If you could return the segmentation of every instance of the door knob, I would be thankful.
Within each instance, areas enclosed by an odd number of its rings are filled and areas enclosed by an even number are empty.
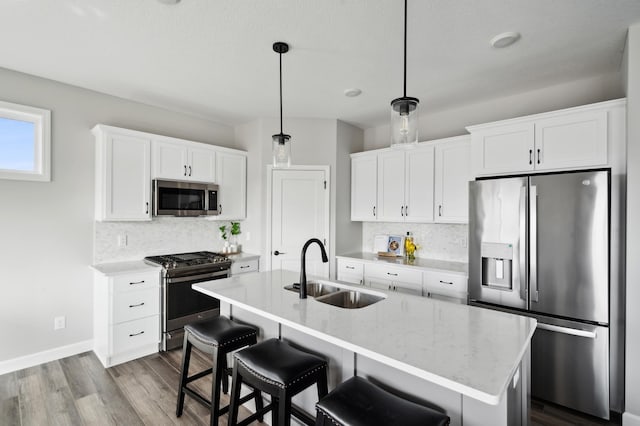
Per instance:
[[[283,254],[287,254],[286,253],[280,252],[277,250],[276,250],[272,253],[276,256]]]

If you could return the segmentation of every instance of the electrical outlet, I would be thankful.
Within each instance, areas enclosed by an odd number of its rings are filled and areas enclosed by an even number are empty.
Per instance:
[[[66,328],[66,317],[64,316],[59,316],[54,318],[54,330],[57,330]]]
[[[251,233],[250,232],[246,232],[245,235],[245,239],[246,241],[250,241],[251,235]]]
[[[125,248],[128,244],[128,238],[127,234],[119,234],[117,238],[117,243],[119,248]]]
[[[467,246],[467,238],[465,237],[461,237],[460,239],[460,243],[461,247],[466,248]]]

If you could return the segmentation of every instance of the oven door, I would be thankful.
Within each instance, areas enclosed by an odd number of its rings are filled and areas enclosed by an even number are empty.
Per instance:
[[[167,215],[176,216],[200,216],[206,214],[207,185],[200,183],[176,181],[154,180],[154,195],[153,199],[154,203],[153,216]]]
[[[205,320],[219,315],[220,304],[219,300],[191,289],[193,284],[205,281],[225,278],[229,277],[229,270],[224,270],[196,275],[177,277],[166,277],[164,281],[163,296],[163,349],[168,350],[182,346],[183,328],[187,324]]]

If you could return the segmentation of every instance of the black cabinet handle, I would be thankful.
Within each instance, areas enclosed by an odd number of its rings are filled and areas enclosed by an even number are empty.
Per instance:
[[[453,282],[449,282],[441,280],[438,281],[443,284],[453,285]]]
[[[345,266],[346,269],[350,269],[354,270],[356,268],[353,266]]]
[[[145,283],[145,280],[141,280],[141,281],[134,282],[130,282],[129,285],[136,285]]]
[[[539,149],[537,149],[537,164],[540,164],[541,163],[540,159],[541,155],[539,154],[541,154],[541,150]]]
[[[187,176],[187,167],[188,166],[184,165],[184,176]]]
[[[145,214],[149,214],[149,202],[147,202],[145,203],[146,207],[146,211]]]
[[[145,302],[140,302],[142,303],[131,305],[129,305],[129,308],[139,307],[145,305]]]
[[[404,216],[404,206],[401,206],[401,216]]]
[[[190,165],[189,168],[188,166],[189,171],[188,175],[191,176],[192,174],[192,169]]]
[[[442,216],[442,205],[439,205],[439,216]]]
[[[250,268],[250,265],[244,265],[239,267],[241,268],[239,269],[243,269]]]
[[[376,214],[376,208],[377,207],[373,206],[373,215],[375,218]]]
[[[533,161],[532,157],[533,151],[531,148],[529,151],[529,163],[530,165],[534,162]]]
[[[137,336],[145,333],[143,332],[145,331],[141,331],[137,333],[129,334],[129,337],[132,337]]]
[[[405,217],[409,216],[408,215],[408,206],[405,205],[404,210],[405,208]]]
[[[391,273],[387,272],[387,275],[394,276],[398,276],[398,274],[396,273]]]

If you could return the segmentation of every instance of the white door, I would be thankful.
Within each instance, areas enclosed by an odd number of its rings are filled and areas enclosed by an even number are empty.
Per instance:
[[[321,241],[326,242],[325,249],[329,254],[328,240],[329,236],[329,202],[328,177],[325,170],[285,170],[273,169],[272,174],[272,186],[271,249],[272,270],[282,269],[300,271],[301,251],[306,241],[312,238],[317,238]],[[312,244],[306,252],[306,270],[308,276],[313,275],[329,277],[329,263],[322,263],[321,253],[317,244]]]
[[[436,149],[435,204],[435,222],[443,222],[464,223],[468,222],[468,202],[470,147],[468,139],[464,138],[456,142],[449,142],[437,145]]]
[[[152,144],[153,158],[153,178],[175,179],[180,180],[187,180],[189,171],[188,164],[187,148],[181,144],[177,143],[160,140],[154,140]]]
[[[377,153],[372,154],[360,155],[351,159],[351,221],[376,221],[377,173]]]
[[[426,146],[411,151],[406,154],[405,167],[406,180],[405,197],[405,209],[404,214],[406,222],[433,222],[434,188],[434,146]]]
[[[199,148],[189,148],[189,161],[188,174],[190,179],[203,182],[215,182],[217,177],[216,174],[216,152],[214,148],[204,147]]]
[[[241,220],[246,218],[246,165],[247,159],[246,155],[223,152],[216,153],[216,173],[217,177],[216,182],[219,186],[218,200],[219,206],[219,214],[218,219],[233,220]]]
[[[378,198],[377,196],[378,205],[377,220],[381,221],[396,222],[404,222],[405,196],[405,151],[398,150],[381,153],[378,158]]]
[[[498,173],[519,172],[534,170],[534,123],[520,123],[516,124],[497,126],[472,132],[472,158],[474,162],[475,173],[479,175],[485,175]]]

